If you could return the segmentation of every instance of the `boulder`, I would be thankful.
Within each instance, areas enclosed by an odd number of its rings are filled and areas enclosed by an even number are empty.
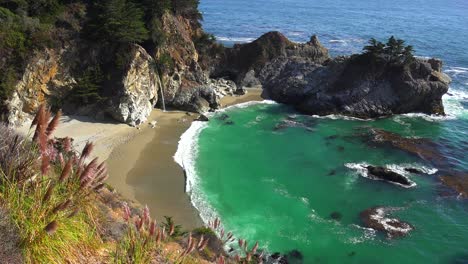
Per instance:
[[[414,183],[412,182],[406,177],[402,175],[383,167],[367,166],[366,169],[367,169],[370,176],[377,179],[387,181],[393,183],[402,185],[406,187],[410,187],[414,185]]]
[[[394,211],[399,210],[401,208],[379,207],[374,207],[366,210],[360,213],[360,218],[365,227],[374,229],[374,230],[385,233],[389,239],[406,236],[406,235],[415,228],[412,225],[399,219],[395,218],[390,218],[388,214]]]
[[[205,115],[201,114],[197,119],[194,120],[197,121],[208,122],[209,120],[209,118]]]
[[[198,113],[204,113],[210,110],[218,109],[220,105],[218,98],[214,90],[209,86],[199,86],[188,89],[183,89],[178,92],[175,97],[171,104],[174,107],[181,110]]]
[[[238,87],[234,92],[235,95],[245,95],[247,93],[246,89],[242,88],[243,87]]]

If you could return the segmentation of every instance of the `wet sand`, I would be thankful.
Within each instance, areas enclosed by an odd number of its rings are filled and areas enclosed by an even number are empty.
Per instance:
[[[154,130],[143,124],[141,132],[133,136],[129,141],[114,148],[107,161],[110,176],[108,183],[125,196],[149,207],[152,215],[159,221],[163,220],[163,216],[172,216],[177,224],[181,224],[184,228],[189,229],[201,226],[202,222],[196,210],[192,205],[188,196],[185,192],[185,177],[182,169],[173,159],[181,135],[190,127],[191,123],[198,115],[194,114],[189,116],[184,112],[163,112],[159,110],[154,110],[147,122],[155,120],[158,122]],[[249,89],[247,94],[243,96],[225,97],[221,100],[222,107],[249,101],[259,101],[264,100],[260,97],[261,89]]]

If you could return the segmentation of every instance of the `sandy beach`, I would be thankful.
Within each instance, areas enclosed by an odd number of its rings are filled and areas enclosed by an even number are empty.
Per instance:
[[[176,223],[188,229],[203,225],[196,210],[192,205],[188,196],[185,192],[185,177],[182,169],[173,159],[181,135],[190,127],[191,123],[199,115],[195,114],[188,115],[184,112],[172,111],[164,113],[158,109],[153,111],[148,121],[158,121],[154,130],[147,125],[143,125],[141,130],[124,143],[115,147],[107,160],[110,176],[108,183],[125,196],[149,207],[153,216],[160,222],[164,216],[172,216]],[[249,101],[259,101],[264,100],[260,97],[261,89],[251,89],[245,96],[226,96],[220,101],[223,107]]]
[[[163,220],[165,216],[172,216],[177,223],[188,229],[201,226],[202,222],[185,191],[185,180],[183,171],[173,159],[180,137],[190,126],[192,121],[197,118],[198,114],[190,114],[179,111],[170,111],[164,112],[156,108],[151,114],[146,123],[136,128],[110,120],[103,122],[87,117],[79,116],[61,116],[61,122],[54,136],[59,137],[70,137],[74,139],[73,145],[76,150],[81,151],[88,141],[96,143],[93,154],[101,160],[107,160],[109,175],[108,183],[124,196],[149,207],[153,216],[159,221]],[[248,94],[241,96],[227,96],[221,99],[221,106],[225,107],[240,103],[251,101],[261,101],[261,89],[248,89]],[[32,133],[29,129],[30,123],[28,122],[16,129],[21,133],[27,135]],[[158,122],[154,128],[148,124],[153,121]]]

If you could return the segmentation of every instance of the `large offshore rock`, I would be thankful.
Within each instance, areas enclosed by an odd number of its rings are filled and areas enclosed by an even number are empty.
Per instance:
[[[123,76],[121,85],[116,94],[111,100],[111,106],[108,110],[112,117],[118,121],[134,126],[138,125],[145,122],[156,104],[158,97],[158,90],[161,86],[160,79],[152,66],[153,58],[140,46],[135,44],[131,48],[127,58],[128,59],[126,69]]]
[[[320,115],[339,114],[364,118],[372,118],[396,114],[409,113],[444,114],[444,108],[442,102],[442,97],[448,90],[450,78],[440,71],[441,60],[433,59],[429,61],[417,59],[409,65],[397,67],[385,62],[374,63],[364,56],[358,55],[350,57],[339,57],[322,64],[305,57],[279,57],[264,67],[261,73],[261,79],[264,89],[264,96],[279,102],[293,105],[303,113]]]
[[[294,106],[303,113],[320,115],[339,114],[364,118],[371,118],[413,112],[444,115],[442,97],[448,90],[448,86],[451,81],[449,77],[442,72],[442,61],[435,59],[416,59],[408,65],[397,65],[387,59],[374,60],[371,56],[361,54],[344,57],[330,58],[328,51],[319,41],[316,36],[312,36],[308,43],[294,43],[278,32],[269,32],[251,43],[236,45],[232,48],[226,48],[210,74],[214,77],[225,77],[234,80],[239,87],[252,86],[262,84],[264,90],[263,97]]]

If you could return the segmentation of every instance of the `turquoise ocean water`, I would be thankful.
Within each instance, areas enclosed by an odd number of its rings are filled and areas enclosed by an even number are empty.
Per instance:
[[[236,236],[252,242],[258,241],[263,249],[284,254],[294,250],[299,251],[303,257],[298,263],[468,263],[468,201],[445,195],[447,190],[438,179],[437,166],[396,149],[369,144],[361,132],[375,127],[410,137],[428,138],[438,143],[438,149],[446,158],[450,168],[459,171],[468,171],[468,53],[466,49],[468,41],[468,2],[451,0],[413,1],[384,1],[356,0],[352,1],[260,0],[201,0],[205,30],[217,36],[218,40],[228,43],[249,41],[270,30],[279,30],[295,41],[305,41],[315,33],[334,55],[359,52],[369,37],[385,38],[392,34],[415,46],[417,55],[441,57],[446,63],[443,70],[454,79],[449,92],[444,98],[447,117],[436,117],[414,114],[367,121],[334,116],[320,118],[300,115],[290,107],[268,102],[235,106],[214,114],[208,123],[195,122],[182,137],[175,159],[187,170],[187,190],[205,222],[219,216],[226,230],[232,230]],[[415,229],[406,237],[389,239],[382,234],[363,227],[358,213],[373,206],[384,206],[398,208],[392,215],[412,224]],[[360,173],[359,166],[365,164],[388,166],[404,174],[417,184],[412,189],[366,178]],[[404,172],[403,167],[415,167],[425,171],[427,175],[417,175]],[[297,126],[278,130],[278,124],[293,118]],[[223,115],[230,116],[224,121]]]

